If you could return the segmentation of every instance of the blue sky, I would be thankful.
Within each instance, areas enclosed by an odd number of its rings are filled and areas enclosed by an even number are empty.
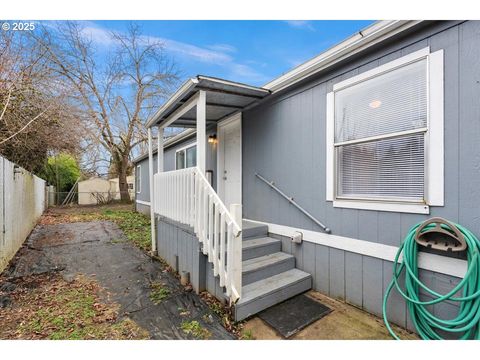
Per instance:
[[[369,25],[373,21],[203,21],[136,21],[142,25],[143,34],[161,39],[164,43],[167,51],[177,64],[183,79],[199,74],[214,76],[255,85],[262,85],[339,42],[359,30]],[[85,23],[93,40],[107,50],[109,43],[108,30],[125,31],[128,25],[127,21],[90,21]]]

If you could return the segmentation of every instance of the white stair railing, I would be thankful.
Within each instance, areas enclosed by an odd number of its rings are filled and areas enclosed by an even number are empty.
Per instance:
[[[234,304],[241,298],[242,250],[241,225],[242,217],[241,205],[237,204],[232,205],[229,211],[211,186],[202,172],[197,167],[158,173],[154,175],[154,213],[166,217],[183,224],[191,226],[199,240],[203,245],[203,253],[208,256],[208,261],[213,264],[214,276],[219,276],[220,286],[225,287],[227,295]]]

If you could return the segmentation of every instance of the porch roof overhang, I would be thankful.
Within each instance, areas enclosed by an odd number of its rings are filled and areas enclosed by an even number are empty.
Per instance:
[[[187,80],[170,98],[147,123],[147,127],[159,126],[163,127],[170,126],[185,127],[187,128],[196,126],[196,111],[193,103],[198,95],[199,91],[205,91],[206,95],[206,124],[215,123],[225,118],[254,104],[270,94],[270,90],[245,84],[230,81],[222,79],[199,75]]]

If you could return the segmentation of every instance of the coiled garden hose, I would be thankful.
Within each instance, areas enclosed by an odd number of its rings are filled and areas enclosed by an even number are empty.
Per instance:
[[[393,275],[392,280],[385,292],[383,302],[383,319],[388,330],[395,339],[400,339],[393,331],[387,319],[387,301],[394,286],[406,301],[412,322],[421,338],[427,340],[439,340],[443,339],[441,332],[455,333],[459,339],[480,339],[479,329],[480,313],[480,242],[468,229],[453,223],[464,236],[467,246],[467,258],[468,264],[465,276],[451,291],[443,295],[436,292],[429,288],[419,280],[418,257],[418,245],[415,239],[416,230],[421,224],[421,222],[410,229],[403,243],[397,252],[393,266]],[[440,303],[447,300],[459,303],[459,310],[457,316],[453,319],[447,320],[436,317],[428,310],[427,306]],[[421,301],[419,292],[420,287],[434,299],[429,301]],[[400,282],[401,273],[405,271],[405,280],[402,288]],[[434,226],[432,223],[425,228],[427,229]],[[403,253],[403,259],[399,263],[399,258]],[[461,291],[461,296],[453,296]]]

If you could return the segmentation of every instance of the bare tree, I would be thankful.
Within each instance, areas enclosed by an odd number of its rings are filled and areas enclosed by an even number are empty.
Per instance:
[[[49,153],[63,151],[74,153],[78,150],[80,127],[74,122],[78,122],[78,110],[69,102],[67,94],[71,91],[61,82],[57,74],[51,71],[51,65],[45,51],[28,36],[21,32],[5,32],[0,32],[0,151],[4,156],[31,171],[39,172],[44,165]]]
[[[145,122],[168,95],[172,87],[177,81],[177,73],[174,65],[167,57],[162,43],[142,34],[138,25],[131,23],[126,33],[110,32],[110,55],[100,61],[97,49],[81,24],[74,22],[59,23],[55,30],[46,29],[44,34],[37,39],[44,47],[55,66],[55,71],[62,76],[64,80],[75,88],[73,95],[77,105],[83,109],[87,123],[86,135],[92,140],[91,145],[99,144],[101,148],[92,159],[97,160],[104,157],[102,153],[107,152],[112,166],[119,176],[119,186],[122,200],[129,200],[128,185],[126,179],[131,166],[130,161],[132,150],[146,139]]]

